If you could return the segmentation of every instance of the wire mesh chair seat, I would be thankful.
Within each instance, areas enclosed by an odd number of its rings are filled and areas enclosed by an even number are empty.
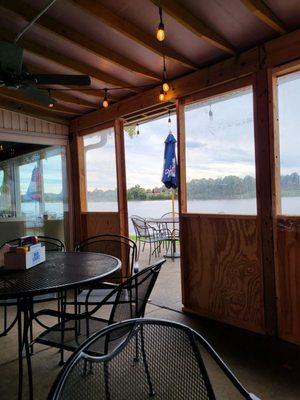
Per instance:
[[[17,316],[8,324],[7,306],[16,306],[18,300],[14,299],[10,299],[8,300],[0,300],[0,306],[4,307],[3,317],[4,323],[3,331],[0,332],[0,337],[6,335],[13,327],[17,321]],[[37,236],[40,243],[44,244],[47,252],[50,251],[58,251],[62,252],[65,251],[65,247],[64,243],[60,240],[52,237],[42,236]],[[34,303],[39,303],[44,301],[48,301],[51,299],[57,298],[57,296],[54,292],[54,294],[40,295],[33,298]],[[0,247],[1,250],[6,244],[13,245],[18,245],[19,241],[18,239],[13,239],[3,243]]]
[[[153,253],[156,255],[160,253],[161,244],[170,237],[171,233],[166,227],[158,227],[160,226],[155,227],[144,219],[136,216],[132,216],[131,220],[134,227],[136,236],[136,240],[138,244],[138,256],[139,258],[141,243],[143,244],[143,251],[146,243],[150,245],[149,254],[149,264],[151,261],[151,257]]]
[[[118,400],[125,399],[136,400],[152,398],[161,399],[215,400],[214,377],[210,374],[207,360],[214,362],[227,378],[238,396],[233,398],[243,398],[249,400],[260,400],[253,394],[248,392],[210,345],[200,334],[188,327],[175,322],[150,319],[134,319],[112,325],[95,334],[90,338],[74,353],[58,376],[48,396],[48,400],[79,400],[83,398],[87,400]],[[102,354],[97,350],[101,348]]]
[[[122,270],[124,270],[123,266],[125,265],[125,274],[122,273],[122,276],[116,276],[117,279],[130,277],[139,270],[137,259],[137,247],[134,241],[124,236],[109,234],[103,234],[88,238],[75,247],[75,251],[92,252],[97,252],[110,255],[121,259],[122,263]],[[97,287],[93,287],[94,291],[90,294],[89,299],[90,304],[97,304],[102,301],[109,293],[117,287],[118,285],[104,282],[97,285]],[[82,289],[77,295],[76,302],[78,306],[86,304],[86,299],[89,291],[88,289]],[[113,296],[108,302],[114,302]],[[68,304],[75,303],[69,301]]]
[[[34,340],[31,344],[38,343],[64,350],[72,351],[76,350],[82,341],[86,340],[90,335],[106,326],[125,319],[132,318],[139,318],[144,316],[146,305],[161,268],[166,260],[161,260],[144,269],[116,287],[104,300],[96,305],[89,304],[89,297],[94,289],[90,289],[87,297],[84,311],[81,313],[71,313],[64,310],[60,311],[54,310],[41,310],[35,313],[31,318],[46,329],[39,335]],[[45,316],[52,317],[60,321],[52,326],[46,326],[40,319]],[[103,309],[108,303],[111,298],[115,298],[114,303],[110,306],[110,310]],[[102,316],[102,311],[107,313]]]

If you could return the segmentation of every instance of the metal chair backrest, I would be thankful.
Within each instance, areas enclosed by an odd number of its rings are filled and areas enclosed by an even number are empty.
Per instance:
[[[96,308],[100,308],[102,304],[106,304],[112,297],[113,301],[113,305],[108,319],[110,324],[128,319],[143,317],[147,303],[162,266],[167,261],[163,259],[158,261],[129,278],[110,293],[103,300]],[[89,295],[93,292],[91,288],[87,297],[87,304],[89,300]],[[94,314],[94,311],[90,312]]]
[[[131,276],[134,272],[134,267],[137,260],[137,247],[134,241],[129,238],[120,235],[106,234],[94,236],[86,239],[76,246],[75,251],[88,252],[94,252],[106,254],[119,258],[122,262],[122,271],[126,271],[123,277],[127,277]],[[125,264],[126,268],[123,267]]]
[[[204,352],[209,355],[227,377],[240,395],[231,398],[260,399],[246,390],[205,339],[199,334],[187,326],[174,322],[150,319],[134,319],[109,326],[91,337],[73,354],[58,377],[49,395],[48,400],[82,400],[83,397],[88,400],[112,399],[116,400],[127,399],[134,400],[151,398],[164,399],[216,400],[213,388],[213,378],[210,378],[206,364],[208,356],[203,357]],[[95,353],[94,349],[100,342],[108,344],[115,340],[114,346],[105,346],[106,351],[100,355]]]
[[[46,251],[55,251],[64,252],[65,250],[65,246],[63,242],[59,239],[50,237],[42,236],[38,236],[39,242],[40,242],[45,245],[46,249]],[[2,248],[5,244],[16,245],[18,244],[18,239],[12,239],[1,245],[0,248]]]
[[[135,230],[136,236],[140,238],[147,238],[150,236],[149,227],[145,219],[136,216],[132,216],[131,219],[133,225]]]

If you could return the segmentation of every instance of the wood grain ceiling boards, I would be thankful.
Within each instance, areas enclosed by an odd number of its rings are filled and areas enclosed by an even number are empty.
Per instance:
[[[73,118],[72,111],[80,115],[93,111],[100,103],[104,87],[121,87],[151,85],[158,85],[162,70],[162,54],[166,54],[168,76],[172,80],[184,75],[199,67],[210,65],[227,58],[236,51],[240,52],[278,36],[285,32],[299,27],[300,10],[297,4],[298,0],[210,0],[209,4],[203,0],[138,0],[113,0],[109,2],[102,0],[60,0],[25,34],[20,43],[25,49],[25,60],[29,67],[47,73],[70,73],[74,71],[91,75],[92,83],[90,88],[69,87],[72,91],[53,91],[52,95],[57,99],[57,109],[47,110],[49,115],[55,114],[60,117]],[[21,27],[41,9],[41,0],[2,0],[0,17],[1,39],[12,40]],[[156,40],[155,33],[159,21],[158,6],[161,2],[167,37],[163,46]],[[112,102],[131,96],[135,93],[127,89],[110,92]],[[32,103],[33,110],[43,110]],[[61,110],[72,110],[63,114]],[[30,108],[29,100],[25,109]],[[10,104],[15,99],[9,98]]]

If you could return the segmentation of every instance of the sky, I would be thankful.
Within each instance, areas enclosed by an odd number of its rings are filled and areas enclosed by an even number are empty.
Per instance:
[[[187,180],[202,178],[216,178],[228,175],[235,175],[241,177],[248,175],[255,176],[254,149],[253,100],[251,90],[241,91],[238,96],[217,97],[212,100],[187,106],[185,115],[186,137]],[[168,121],[168,116],[142,124],[139,128],[140,134],[131,138],[125,133],[126,168],[127,186],[131,187],[138,184],[146,188],[158,187],[162,185],[161,181],[164,149],[164,141],[169,132]],[[294,172],[300,173],[300,137],[298,133],[300,125],[300,74],[293,74],[288,78],[280,78],[278,90],[279,94],[279,122],[281,174],[288,174]],[[104,146],[86,152],[87,182],[88,190],[100,189],[105,190],[116,188],[115,144],[113,131],[111,129],[104,132],[90,135],[84,138],[85,146],[99,142],[102,136]],[[60,193],[62,189],[62,168],[60,156],[50,153],[44,163],[44,170],[45,192]],[[21,167],[20,172],[22,195],[27,190],[35,163],[30,163]],[[172,114],[171,121],[171,129],[176,138],[176,118]]]

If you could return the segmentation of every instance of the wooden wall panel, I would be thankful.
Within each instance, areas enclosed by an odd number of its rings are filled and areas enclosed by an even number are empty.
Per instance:
[[[120,230],[119,214],[116,212],[85,212],[81,214],[82,226],[82,240],[89,237],[101,234],[110,233],[115,234],[119,234]]]
[[[8,132],[13,131],[14,133],[33,134],[43,137],[46,135],[50,135],[52,137],[56,137],[60,138],[62,137],[67,138],[69,134],[69,126],[65,124],[61,124],[49,121],[12,111],[4,109],[0,109],[0,132]]]
[[[277,285],[277,298],[278,320],[278,325],[279,335],[282,339],[287,340],[300,345],[300,217],[278,217],[277,222],[277,277],[276,281]]]
[[[182,228],[181,245],[183,262],[184,310],[257,332],[264,332],[263,293],[263,278],[261,258],[259,247],[257,223],[257,217],[239,216],[225,216],[193,214],[186,214],[181,216]]]

